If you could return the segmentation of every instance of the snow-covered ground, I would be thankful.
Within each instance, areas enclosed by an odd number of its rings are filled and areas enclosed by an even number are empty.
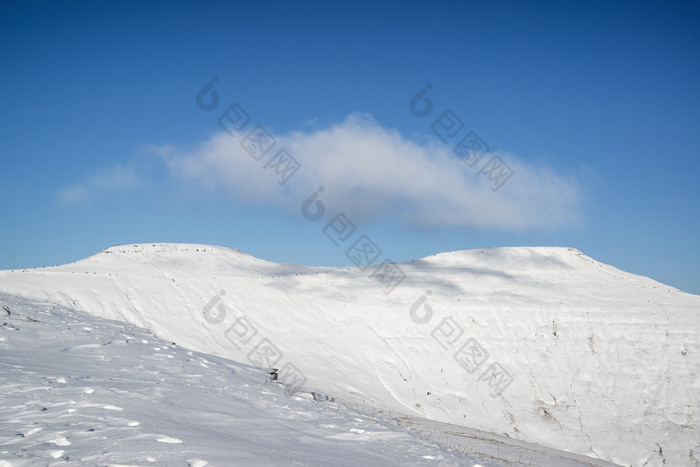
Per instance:
[[[279,384],[267,380],[265,371],[185,349],[128,325],[53,306],[0,295],[0,302],[13,313],[0,319],[0,398],[0,466],[49,465],[123,465],[194,466],[315,464],[320,465],[388,465],[406,463],[425,465],[475,465],[477,459],[442,448],[390,426],[383,426],[368,416],[339,408],[336,404],[318,404],[309,393],[285,394]]]
[[[517,441],[477,434],[479,430],[626,465],[700,465],[700,438],[698,434],[700,298],[600,263],[571,248],[507,248],[447,253],[398,265],[406,278],[388,295],[377,269],[304,267],[267,262],[227,248],[198,245],[156,244],[113,247],[85,260],[58,267],[0,272],[0,291],[138,325],[175,344],[168,352],[183,348],[261,367],[277,367],[280,379],[291,386],[329,395],[367,415],[400,422],[442,442],[477,452],[492,451],[498,458],[504,445],[507,459],[513,463]],[[563,454],[521,443],[520,462],[541,465],[583,462],[581,457],[561,458]],[[299,395],[275,405],[316,404]],[[392,454],[412,452],[400,447],[386,455],[394,462],[415,462]],[[186,412],[187,386],[180,390],[177,411]],[[154,436],[180,437],[159,426]],[[447,463],[456,452],[439,452]],[[419,446],[415,459],[428,460]],[[349,425],[323,421],[349,431]],[[270,399],[287,397],[271,390]],[[222,387],[239,387],[235,382],[221,383]],[[348,463],[362,463],[352,453]],[[553,463],[538,455],[558,457]],[[226,369],[225,360],[212,360]],[[382,431],[364,426],[365,432]]]
[[[471,430],[376,412],[366,408],[352,409],[330,400],[325,395],[296,391],[273,380],[267,371],[210,355],[190,351],[130,325],[47,304],[0,294],[0,302],[10,313],[3,311],[0,327],[0,403],[0,467],[33,465],[168,465],[212,466],[231,465],[465,465],[478,466],[515,465],[592,465],[583,458]]]

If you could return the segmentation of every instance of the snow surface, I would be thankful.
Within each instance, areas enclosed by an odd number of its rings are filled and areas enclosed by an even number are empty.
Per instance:
[[[459,432],[462,439],[469,439],[470,430],[481,430],[625,465],[700,465],[700,439],[698,432],[700,298],[600,263],[571,248],[504,248],[446,253],[398,265],[406,277],[389,295],[376,274],[378,268],[323,268],[271,263],[228,248],[199,245],[150,244],[113,247],[79,262],[63,266],[0,272],[0,291],[138,325],[182,347],[261,367],[277,367],[282,382],[335,397],[340,402],[428,427],[427,418],[438,433]],[[440,423],[469,427],[461,430]]]
[[[315,402],[311,394],[284,394],[278,383],[267,380],[263,370],[181,348],[130,325],[0,294],[0,301],[12,311],[0,321],[0,466],[51,465],[151,465],[155,466],[274,465],[306,464],[325,465],[388,465],[406,463],[421,465],[494,465],[421,440],[396,427],[379,425],[372,417]]]

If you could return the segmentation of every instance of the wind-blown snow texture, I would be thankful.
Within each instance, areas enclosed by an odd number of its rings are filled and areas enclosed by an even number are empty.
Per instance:
[[[0,272],[0,291],[55,303],[99,316],[136,324],[184,347],[259,366],[280,368],[280,380],[337,396],[343,400],[491,432],[626,465],[697,465],[700,452],[698,433],[700,298],[600,263],[571,248],[507,248],[447,253],[399,265],[407,278],[388,296],[370,268],[321,268],[270,263],[227,248],[196,245],[158,244],[113,247],[78,263],[42,269]]]

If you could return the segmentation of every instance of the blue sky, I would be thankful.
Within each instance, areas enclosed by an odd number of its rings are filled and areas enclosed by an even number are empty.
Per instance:
[[[354,2],[91,2],[0,2],[0,80],[3,109],[0,115],[1,193],[0,269],[31,267],[72,262],[119,243],[188,242],[230,246],[273,261],[321,265],[351,265],[346,249],[364,234],[382,251],[378,260],[404,261],[444,251],[501,246],[572,246],[600,261],[700,294],[700,182],[700,7],[690,2]],[[356,227],[338,247],[324,233],[324,228],[341,212]],[[258,126],[276,141],[268,153],[246,153],[244,138]],[[235,103],[250,119],[240,131],[226,132],[218,120]],[[284,149],[300,168],[281,184],[270,163]],[[300,212],[302,204],[322,185],[323,217],[311,221]],[[429,83],[430,114],[420,118],[410,111],[409,101]],[[454,148],[472,131],[489,151],[471,149],[460,158]],[[503,163],[513,173],[495,192],[490,165]],[[218,98],[204,92],[204,111],[195,96],[211,81]]]

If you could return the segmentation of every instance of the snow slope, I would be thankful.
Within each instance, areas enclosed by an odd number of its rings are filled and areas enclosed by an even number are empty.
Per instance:
[[[700,439],[698,432],[700,298],[598,262],[571,248],[504,248],[446,253],[398,265],[407,277],[388,296],[374,272],[377,268],[323,268],[280,264],[259,260],[236,250],[202,245],[151,244],[113,247],[77,263],[57,267],[0,272],[0,292],[47,301],[107,318],[133,323],[183,347],[263,367],[279,368],[280,380],[336,396],[346,402],[496,433],[625,465],[699,465]]]
[[[185,349],[157,338],[133,326],[40,303],[31,303],[0,294],[0,302],[12,312],[0,320],[0,466],[51,465],[63,466],[110,465],[182,466],[267,465],[395,465],[407,463],[421,465],[492,465],[421,441],[396,427],[380,426],[372,418],[320,405],[308,394],[285,395],[275,382],[267,381],[265,371]]]

